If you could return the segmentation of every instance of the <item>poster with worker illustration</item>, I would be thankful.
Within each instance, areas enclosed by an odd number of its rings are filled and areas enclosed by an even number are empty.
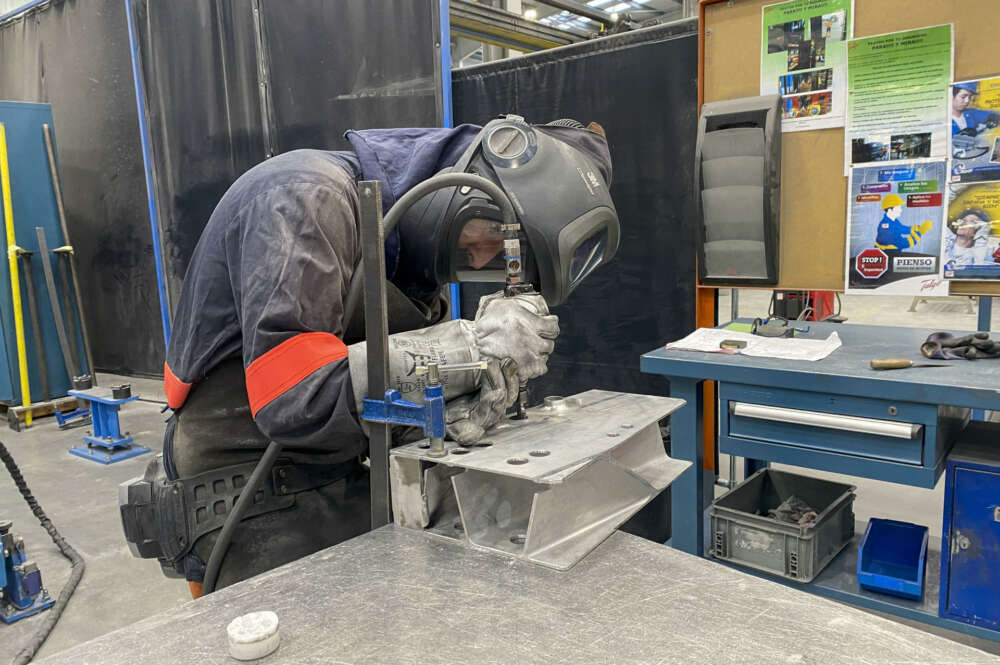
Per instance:
[[[780,94],[782,98],[782,131],[789,132],[843,126],[846,105],[847,65],[846,43],[853,35],[853,0],[792,0],[762,7],[763,26],[760,89],[762,95]]]
[[[948,24],[925,28],[850,40],[847,45],[848,73],[848,96],[845,133],[845,161],[847,165],[924,158],[947,158],[949,145],[949,101],[948,86],[952,79],[953,63],[953,25]]]
[[[948,168],[946,160],[921,160],[888,165],[854,166],[850,173],[848,211],[846,289],[847,293],[885,295],[948,295],[947,282],[942,278],[940,256],[948,182]]]
[[[950,90],[951,149],[952,161],[952,182],[979,182],[1000,179],[1000,77],[952,83]]]
[[[968,279],[983,280],[1000,279],[1000,182],[951,184],[950,195],[943,238],[941,259],[945,279]]]

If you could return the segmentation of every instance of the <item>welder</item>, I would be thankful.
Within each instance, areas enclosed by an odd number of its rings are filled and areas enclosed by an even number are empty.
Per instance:
[[[353,151],[296,150],[273,158],[244,173],[220,200],[195,249],[174,314],[165,367],[165,388],[170,410],[162,455],[149,464],[144,477],[123,485],[120,495],[123,524],[134,555],[158,559],[166,574],[185,577],[197,598],[210,554],[224,519],[270,441],[280,443],[283,451],[227,549],[216,587],[223,587],[368,531],[370,520],[366,429],[357,416],[367,392],[363,315],[345,311],[348,289],[360,260],[358,181],[379,180],[384,211],[409,190],[437,173],[451,170],[479,174],[499,185],[513,203],[520,224],[526,277],[536,286],[538,294],[484,298],[474,320],[451,319],[441,288],[450,281],[504,281],[503,227],[499,208],[483,193],[469,187],[447,187],[419,200],[385,239],[389,315],[389,383],[409,401],[422,402],[421,383],[414,378],[414,368],[431,360],[441,365],[487,361],[486,371],[443,373],[449,437],[460,442],[474,442],[502,418],[517,396],[519,383],[543,375],[560,327],[548,308],[562,303],[585,277],[616,254],[620,226],[610,194],[611,160],[603,129],[569,120],[534,126],[513,115],[477,127],[349,131],[346,135]]]

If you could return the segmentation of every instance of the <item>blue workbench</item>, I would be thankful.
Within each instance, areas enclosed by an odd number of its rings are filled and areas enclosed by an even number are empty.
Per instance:
[[[921,356],[918,349],[931,330],[809,322],[808,338],[824,338],[836,331],[844,344],[827,358],[816,362],[658,349],[641,356],[641,370],[669,378],[669,395],[686,400],[686,405],[671,416],[671,456],[694,463],[672,486],[672,545],[689,553],[703,554],[706,546],[705,527],[706,491],[703,467],[703,418],[702,381],[718,381],[719,451],[757,461],[770,461],[932,489],[943,472],[950,446],[974,409],[1000,410],[1000,360],[929,361]],[[921,603],[860,591],[853,575],[847,573],[861,534],[808,589],[837,599],[996,640],[1000,635],[938,617],[936,589],[928,588]],[[888,357],[948,363],[950,367],[871,371],[870,360]],[[937,579],[929,566],[926,579]],[[939,550],[930,559],[939,562]]]

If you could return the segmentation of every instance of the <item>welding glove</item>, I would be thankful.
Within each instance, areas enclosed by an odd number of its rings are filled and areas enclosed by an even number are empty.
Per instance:
[[[483,359],[510,360],[516,364],[518,377],[523,382],[547,373],[547,361],[554,347],[554,341],[559,335],[558,317],[550,314],[544,298],[537,294],[528,294],[506,297],[500,292],[482,297],[475,319],[476,344]]]
[[[398,333],[388,336],[389,371],[386,384],[399,392],[404,400],[421,404],[424,400],[425,376],[416,376],[415,369],[419,366],[436,363],[442,368],[452,365],[479,361],[479,354],[475,346],[476,336],[472,322],[460,319],[443,322],[423,329]],[[359,415],[362,409],[362,399],[367,396],[367,342],[361,342],[348,346],[349,369]],[[480,381],[481,369],[452,372],[441,372],[440,379],[446,401],[476,391]]]
[[[460,442],[472,442],[481,437],[485,431],[497,423],[517,398],[518,381],[515,364],[511,361],[501,362],[483,357],[478,348],[474,322],[460,319],[445,322],[423,329],[390,335],[388,339],[389,372],[387,376],[388,387],[398,391],[404,400],[419,404],[424,402],[425,375],[417,377],[415,368],[434,361],[442,368],[455,364],[477,362],[482,358],[489,361],[488,370],[441,371],[440,378],[446,403],[446,415],[449,437]],[[367,396],[367,344],[363,342],[348,346],[348,361],[356,407],[359,414],[363,412],[363,398]]]
[[[446,432],[449,439],[462,443],[470,443],[480,440],[487,430],[501,421],[509,407],[516,401],[519,389],[519,383],[516,365],[510,361],[489,360],[481,381],[479,393],[459,397],[446,403]]]

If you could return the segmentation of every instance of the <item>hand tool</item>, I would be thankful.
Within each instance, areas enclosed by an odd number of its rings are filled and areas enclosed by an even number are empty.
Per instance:
[[[929,367],[933,368],[940,367],[949,367],[950,365],[945,364],[915,363],[909,359],[893,358],[885,358],[881,359],[874,359],[870,362],[872,370],[885,370],[902,369],[914,367]]]

